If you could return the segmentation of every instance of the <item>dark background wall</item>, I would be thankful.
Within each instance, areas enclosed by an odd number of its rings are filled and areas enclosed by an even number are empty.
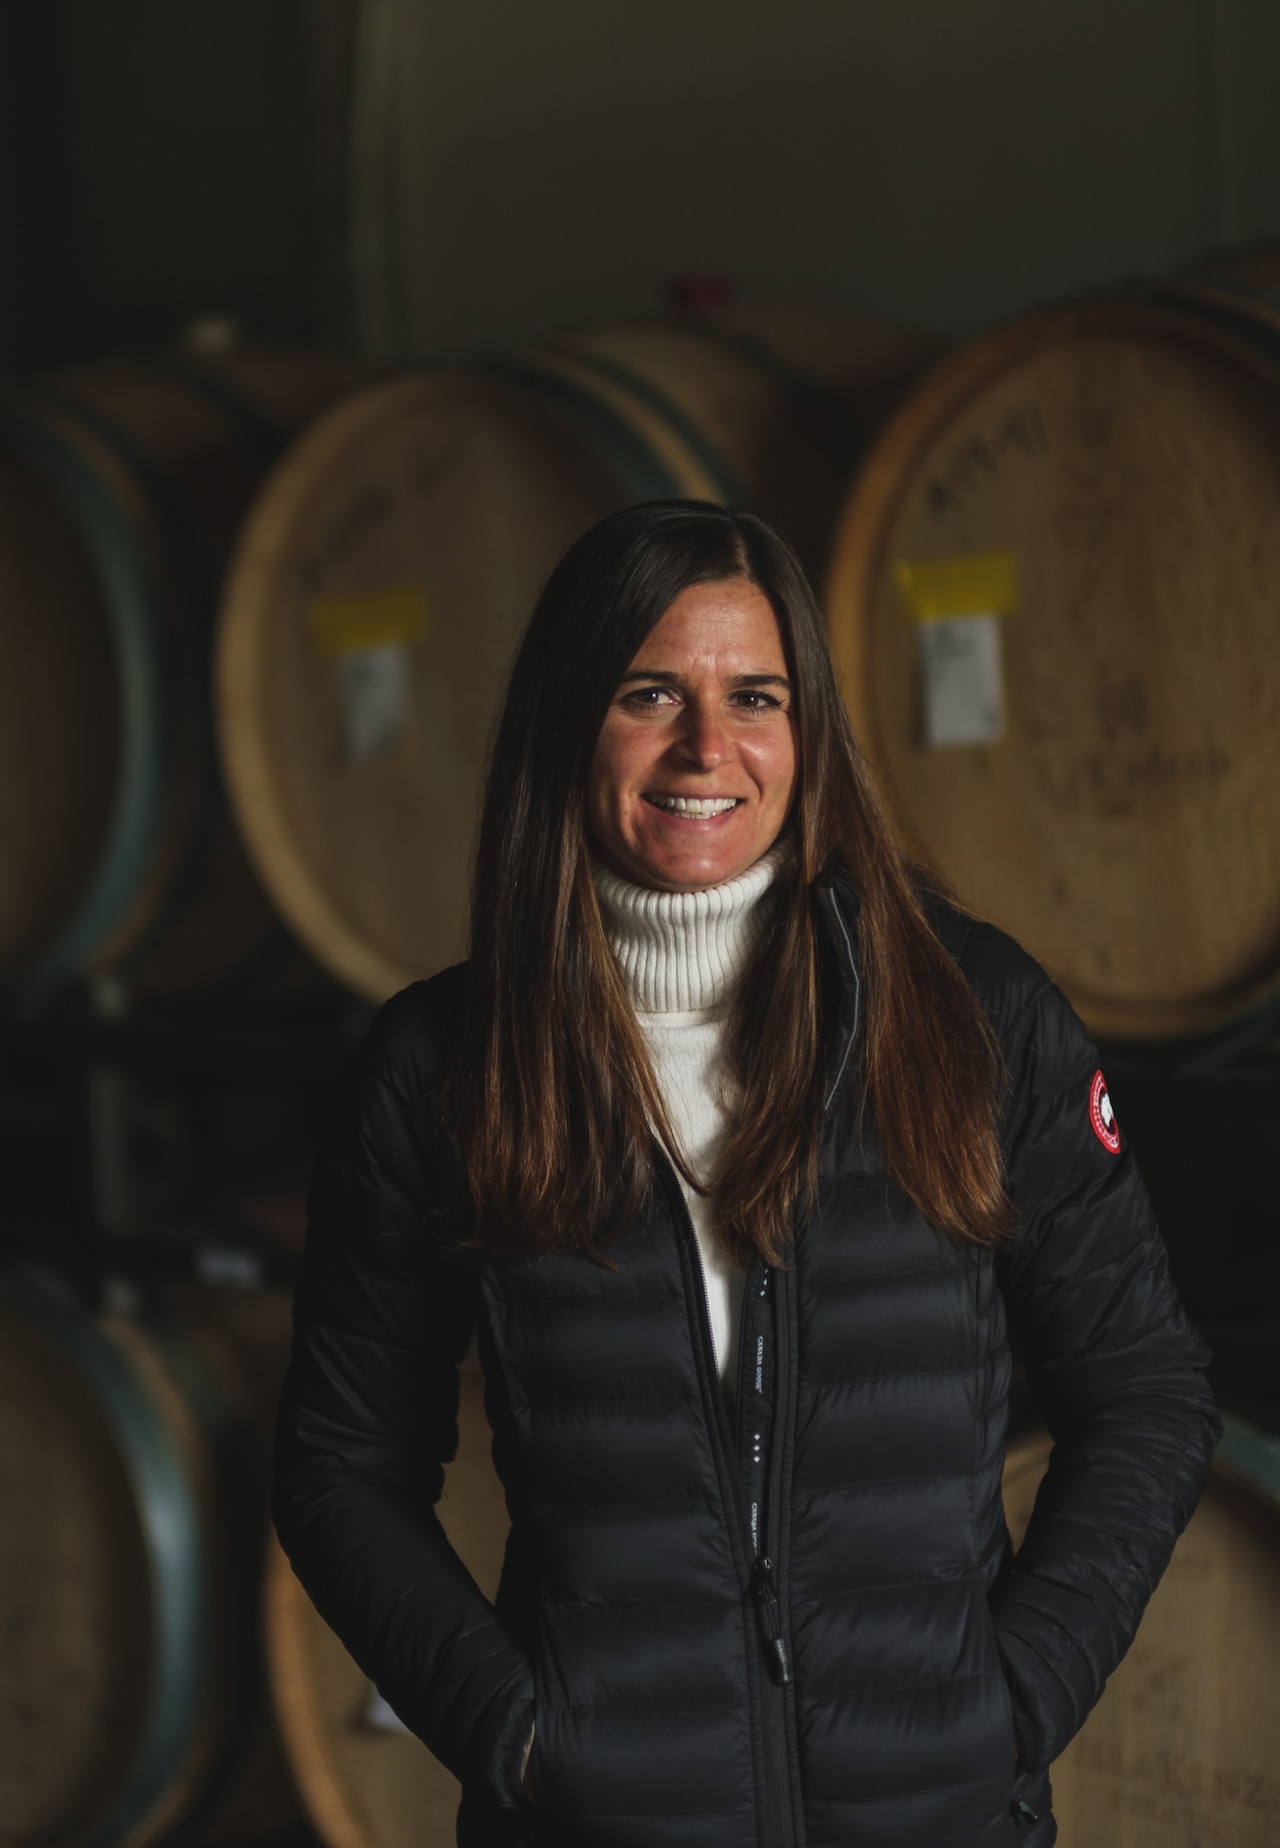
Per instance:
[[[1166,264],[1210,243],[1259,229],[1252,184],[1260,164],[1276,179],[1280,144],[1263,126],[1243,78],[1280,23],[1242,0],[852,0],[647,0],[643,7],[600,6],[597,0],[472,0],[464,7],[377,0],[366,8],[353,170],[363,240],[359,281],[369,341],[424,349],[534,328],[561,318],[652,304],[664,276],[687,269],[726,270],[752,304],[844,308],[913,318],[957,329],[1091,277]]]
[[[68,359],[170,339],[191,316],[229,312],[261,336],[300,340],[342,337],[351,331],[346,259],[346,125],[356,7],[353,0],[49,0],[15,5],[9,0],[0,15],[0,339],[10,363]]]
[[[1212,244],[1280,232],[1280,122],[1272,82],[1280,63],[1280,7],[1271,0],[849,0],[648,0],[634,7],[584,0],[5,0],[0,7],[0,354],[12,363],[76,357],[169,338],[194,315],[229,312],[260,337],[360,340],[376,354],[424,353],[532,333],[573,317],[655,307],[673,274],[723,271],[747,304],[845,309],[906,317],[956,330],[1096,278],[1172,263]]]

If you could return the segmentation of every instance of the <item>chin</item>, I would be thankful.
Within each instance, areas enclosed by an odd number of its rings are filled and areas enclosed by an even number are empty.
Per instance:
[[[744,873],[761,855],[756,854],[745,858],[741,855],[672,858],[636,859],[636,870],[643,873],[643,883],[677,890],[699,890],[726,883]]]

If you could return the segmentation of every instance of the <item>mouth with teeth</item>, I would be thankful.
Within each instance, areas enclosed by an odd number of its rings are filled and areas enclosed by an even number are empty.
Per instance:
[[[662,812],[680,816],[691,820],[715,818],[740,806],[744,798],[722,797],[691,797],[646,793],[644,800]]]

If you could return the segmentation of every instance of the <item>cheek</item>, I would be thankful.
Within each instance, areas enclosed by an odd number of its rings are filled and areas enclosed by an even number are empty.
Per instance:
[[[606,724],[597,742],[588,774],[586,794],[588,813],[600,821],[615,813],[623,801],[630,778],[628,742]]]
[[[656,757],[661,754],[661,744],[648,729],[631,726],[623,722],[605,722],[593,756],[590,778],[602,790],[623,798],[646,781]]]
[[[790,798],[796,781],[797,757],[794,739],[789,732],[785,735],[770,740],[757,757],[757,778],[767,799],[786,805]]]

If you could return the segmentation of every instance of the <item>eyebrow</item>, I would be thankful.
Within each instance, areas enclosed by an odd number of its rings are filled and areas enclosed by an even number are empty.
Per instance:
[[[738,688],[762,686],[776,686],[790,693],[792,684],[786,677],[773,674],[762,673],[732,676],[726,684],[731,688]],[[623,675],[619,683],[620,687],[637,681],[661,681],[684,685],[684,677],[673,671],[656,668],[631,671]]]

